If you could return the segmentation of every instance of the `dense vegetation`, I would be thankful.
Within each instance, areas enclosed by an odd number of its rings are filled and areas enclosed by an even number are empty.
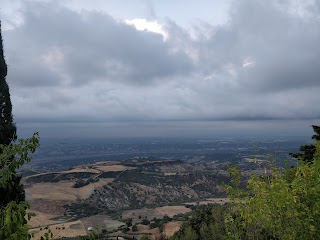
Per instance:
[[[225,213],[228,207],[217,205],[203,205],[197,207],[193,210],[191,218],[186,222],[182,225],[179,231],[175,233],[171,240],[195,240],[199,239],[214,240],[225,239],[226,234],[224,225]]]
[[[316,143],[316,151],[313,158],[313,164],[309,164],[305,162],[301,161],[291,174],[293,174],[289,182],[284,173],[273,167],[270,169],[266,169],[266,173],[262,176],[256,176],[254,174],[248,182],[246,190],[242,191],[235,186],[229,188],[232,197],[235,201],[230,207],[230,211],[226,219],[226,225],[228,236],[232,239],[317,239],[320,235],[320,143]],[[235,185],[237,185],[240,174],[235,171]]]

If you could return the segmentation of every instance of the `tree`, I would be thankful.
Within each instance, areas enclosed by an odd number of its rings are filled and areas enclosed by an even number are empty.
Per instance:
[[[300,147],[300,151],[304,152],[302,153],[291,153],[289,154],[295,158],[296,158],[308,163],[312,163],[314,159],[314,155],[316,151],[316,146],[313,144],[307,144],[309,145],[304,145]],[[313,130],[315,133],[312,137],[313,140],[315,141],[319,141],[320,139],[320,126],[314,125],[312,125]]]
[[[315,144],[316,150],[313,156],[313,165],[301,160],[296,168],[292,181],[287,181],[286,177],[280,170],[273,167],[262,176],[254,175],[249,179],[246,190],[239,190],[238,186],[228,187],[231,197],[235,201],[231,204],[230,211],[226,218],[226,226],[229,239],[311,239],[319,239],[320,233],[320,153],[320,141]],[[239,174],[235,171],[238,180]],[[239,183],[236,179],[235,183]]]
[[[12,107],[11,100],[10,98],[9,87],[6,81],[7,71],[7,67],[4,56],[3,43],[1,31],[1,21],[0,24],[0,144],[9,145],[12,141],[16,140],[16,127],[14,123],[13,124]]]
[[[141,223],[141,224],[145,225],[149,225],[150,223],[151,222],[147,219],[143,219]]]
[[[134,232],[138,231],[138,228],[136,224],[135,223],[132,227],[132,231]]]
[[[127,227],[131,227],[132,225],[132,218],[129,218],[125,220],[125,225],[126,223]]]

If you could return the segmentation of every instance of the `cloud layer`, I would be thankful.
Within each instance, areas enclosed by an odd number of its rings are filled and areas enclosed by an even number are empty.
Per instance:
[[[320,111],[318,107],[320,84],[320,10],[318,1],[279,1],[245,0],[235,2],[231,5],[228,23],[218,26],[203,22],[191,29],[185,29],[175,23],[174,19],[169,19],[165,22],[158,22],[167,36],[162,35],[147,28],[143,32],[125,23],[125,19],[117,19],[105,12],[90,10],[77,11],[71,8],[52,2],[25,1],[18,12],[22,18],[21,23],[15,27],[6,29],[3,34],[7,62],[9,66],[8,82],[11,88],[15,117],[18,122],[104,122],[191,121],[297,119],[320,119]]]

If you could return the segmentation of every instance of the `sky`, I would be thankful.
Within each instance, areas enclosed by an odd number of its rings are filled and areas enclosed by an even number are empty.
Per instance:
[[[0,16],[6,61],[8,65],[7,81],[10,87],[14,118],[17,124],[19,136],[27,136],[36,130],[44,138],[93,137],[105,138],[114,137],[199,137],[259,135],[292,136],[312,135],[311,124],[319,124],[320,114],[320,44],[320,0],[200,0],[1,0]]]

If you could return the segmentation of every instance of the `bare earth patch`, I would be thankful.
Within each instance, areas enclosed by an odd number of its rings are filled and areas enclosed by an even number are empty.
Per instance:
[[[65,208],[64,205],[71,203],[70,201],[60,200],[38,199],[32,199],[34,200],[29,200],[30,204],[30,208],[31,212],[36,211],[47,214],[60,215],[61,215],[65,212]]]
[[[173,236],[173,234],[179,230],[181,225],[182,225],[182,222],[171,221],[173,222],[166,223],[164,226],[164,231],[165,235],[169,237]]]
[[[140,224],[136,227],[138,227],[138,231],[137,233],[141,235],[143,235],[147,233],[151,233],[154,236],[159,236],[160,234],[160,232],[158,228],[151,229],[150,230],[148,225],[144,225]]]
[[[78,220],[76,221],[64,223],[56,224],[49,226],[49,228],[53,234],[53,239],[57,239],[61,237],[70,237],[83,236],[87,235],[87,233],[82,221]],[[34,237],[31,239],[38,239],[45,234],[48,230],[43,228],[40,231],[40,228],[30,230],[31,233],[34,233]]]
[[[142,220],[142,219],[146,218],[149,220],[150,220],[155,217],[158,218],[162,218],[164,215],[160,213],[154,209],[143,208],[141,209],[127,210],[122,213],[122,219],[132,218],[133,220],[133,222],[141,222]],[[139,217],[140,215],[140,219]]]
[[[72,201],[76,201],[79,190],[74,188],[73,187],[74,183],[72,182],[59,182],[55,183],[36,183],[31,185],[33,186],[26,188],[26,191],[31,198],[32,199],[42,199],[57,200]]]
[[[74,168],[70,170],[61,172],[62,174],[71,173],[86,172],[99,174],[100,172],[99,170],[87,168],[81,168],[78,167]]]
[[[105,185],[113,181],[110,177],[105,179],[101,179],[97,182],[90,184],[80,188],[73,188],[74,182],[67,181],[54,183],[35,183],[25,189],[30,199],[43,199],[54,200],[71,201],[75,201],[78,199],[85,199],[89,197],[92,193],[95,188]]]
[[[159,207],[154,209],[162,215],[168,215],[169,217],[173,217],[173,216],[181,213],[183,214],[191,211],[191,209],[187,208],[184,206],[162,206],[164,207]]]
[[[36,216],[32,217],[30,221],[28,221],[28,225],[32,228],[38,227],[41,226],[48,226],[46,225],[60,223],[54,220],[50,220],[50,219],[55,218],[61,216],[59,215],[46,213],[33,210],[29,212],[31,212],[36,214]]]
[[[128,170],[135,169],[135,167],[131,167],[122,165],[99,165],[95,166],[95,169],[97,169],[104,172],[111,171],[123,171]]]
[[[163,176],[173,176],[178,174],[174,172],[171,172],[173,173],[168,172],[163,174],[165,175]]]

